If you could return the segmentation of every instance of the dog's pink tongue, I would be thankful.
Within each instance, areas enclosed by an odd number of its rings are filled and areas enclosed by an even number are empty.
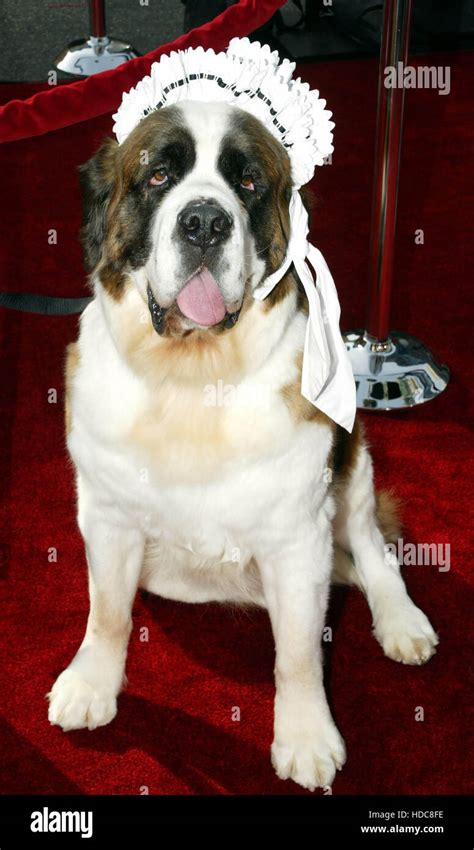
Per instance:
[[[204,268],[189,280],[177,297],[177,303],[182,313],[188,318],[202,326],[209,327],[222,321],[226,313],[226,309],[224,301],[214,278],[208,270]]]

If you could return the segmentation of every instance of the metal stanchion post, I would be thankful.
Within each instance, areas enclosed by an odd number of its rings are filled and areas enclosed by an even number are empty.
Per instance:
[[[106,36],[104,0],[89,0],[90,22],[91,34],[88,38],[76,40],[67,45],[54,62],[56,68],[68,74],[84,77],[117,67],[139,55],[129,43]]]
[[[393,272],[393,265],[400,155],[403,123],[404,87],[386,87],[385,68],[390,67],[398,68],[398,63],[407,64],[412,8],[412,0],[385,0],[384,22],[380,57],[379,74],[374,186],[371,230],[369,315],[367,329],[354,330],[344,334],[356,381],[358,407],[368,409],[389,409],[409,407],[428,401],[444,390],[449,380],[449,368],[439,365],[424,344],[410,334],[389,330],[389,317]]]

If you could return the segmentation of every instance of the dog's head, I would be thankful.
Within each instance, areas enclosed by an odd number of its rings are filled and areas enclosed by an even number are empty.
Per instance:
[[[186,337],[196,331],[227,332],[236,324],[244,301],[261,280],[282,264],[289,236],[289,203],[291,192],[290,160],[283,147],[254,116],[227,104],[190,102],[157,110],[141,121],[121,146],[109,139],[92,160],[80,169],[84,200],[83,236],[87,265],[110,297],[119,302],[130,285],[136,286],[144,302],[148,303],[155,331],[164,336]]]

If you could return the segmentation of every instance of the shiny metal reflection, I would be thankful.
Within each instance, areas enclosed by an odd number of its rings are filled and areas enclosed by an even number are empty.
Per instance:
[[[437,397],[448,385],[450,374],[449,369],[446,365],[437,363],[431,351],[419,340],[410,334],[392,331],[383,343],[371,336],[363,329],[351,331],[343,335],[352,365],[356,384],[357,404],[358,408],[369,410],[390,410],[412,407]]]
[[[90,36],[86,39],[82,39],[71,42],[56,59],[54,63],[55,67],[65,73],[76,76],[85,77],[104,71],[113,69],[139,55],[129,43],[105,36],[101,37]]]

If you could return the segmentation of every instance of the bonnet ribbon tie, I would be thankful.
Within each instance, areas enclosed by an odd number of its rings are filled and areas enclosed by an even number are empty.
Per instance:
[[[303,396],[335,422],[351,433],[353,428],[356,410],[356,388],[351,364],[340,331],[340,306],[333,278],[321,252],[307,240],[309,226],[308,217],[298,190],[294,190],[290,202],[290,213],[291,233],[284,262],[280,268],[269,276],[253,291],[254,298],[264,300],[286,273],[292,263],[304,288],[309,304],[309,316],[306,331],[303,360],[301,390]],[[316,275],[315,281],[308,263],[312,266]]]

